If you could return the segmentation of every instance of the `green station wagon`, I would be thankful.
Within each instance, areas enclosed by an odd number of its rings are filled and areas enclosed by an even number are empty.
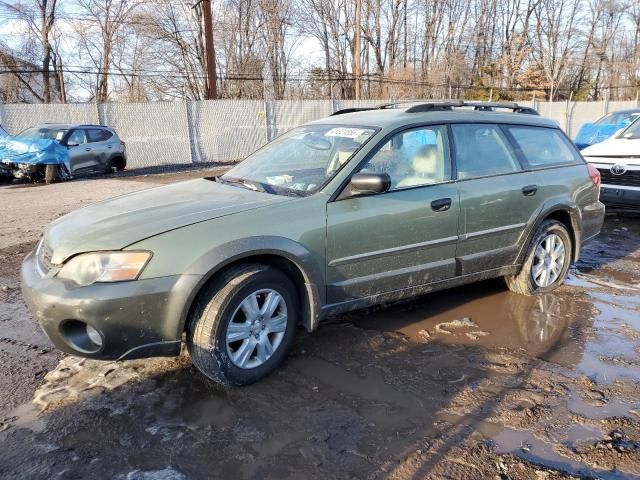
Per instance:
[[[275,369],[285,359],[299,325],[312,332],[325,316],[494,277],[504,277],[510,290],[526,295],[552,291],[563,283],[571,262],[577,260],[583,243],[600,232],[605,208],[599,201],[599,176],[555,123],[514,104],[481,104],[457,102],[412,103],[343,111],[287,132],[221,176],[178,183],[109,199],[75,211],[48,225],[38,246],[26,257],[21,270],[23,294],[30,309],[54,344],[67,353],[98,359],[122,359],[179,355],[184,335],[193,362],[206,376],[220,383],[238,385],[255,382]]]

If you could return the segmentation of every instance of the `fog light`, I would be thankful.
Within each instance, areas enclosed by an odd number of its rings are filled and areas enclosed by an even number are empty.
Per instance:
[[[95,328],[82,321],[74,319],[68,319],[60,323],[60,332],[68,345],[78,352],[86,354],[98,353],[104,346],[104,340],[102,334]]]
[[[98,331],[93,327],[87,324],[86,328],[86,332],[88,337],[96,346],[101,347],[103,343],[103,341],[102,337]]]

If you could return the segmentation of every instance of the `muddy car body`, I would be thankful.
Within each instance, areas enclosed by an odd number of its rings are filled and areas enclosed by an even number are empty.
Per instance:
[[[551,291],[562,283],[571,262],[578,258],[582,243],[599,232],[605,211],[598,199],[598,177],[553,121],[527,114],[477,111],[473,105],[429,103],[406,108],[379,108],[337,115],[299,127],[273,141],[221,177],[201,179],[125,195],[80,209],[52,223],[22,265],[22,286],[28,306],[57,347],[69,353],[102,359],[121,359],[178,354],[184,331],[193,362],[210,378],[228,384],[249,384],[270,373],[284,358],[298,324],[312,331],[325,316],[492,277],[505,277],[510,288],[524,295]]]

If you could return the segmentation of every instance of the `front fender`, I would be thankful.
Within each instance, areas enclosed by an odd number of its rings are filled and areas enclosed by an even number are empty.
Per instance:
[[[183,274],[201,276],[201,280],[193,291],[184,309],[181,322],[183,328],[193,301],[203,286],[217,273],[231,264],[263,255],[275,256],[286,260],[296,268],[304,280],[304,290],[306,294],[306,299],[302,299],[303,311],[302,319],[304,327],[309,331],[315,330],[321,317],[321,306],[324,305],[323,270],[311,252],[302,245],[290,239],[276,236],[260,236],[236,240],[216,246],[195,260]]]

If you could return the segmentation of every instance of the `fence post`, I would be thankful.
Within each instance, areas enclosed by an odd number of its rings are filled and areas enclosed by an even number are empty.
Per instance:
[[[571,90],[569,98],[566,100],[565,117],[565,132],[567,136],[571,136],[571,121],[573,107],[575,106],[575,102],[573,102],[573,105],[571,104],[573,96],[573,92]]]
[[[334,113],[339,110],[340,110],[339,100],[332,97],[331,99],[332,105],[332,113]]]
[[[189,150],[192,164],[197,163],[201,161],[199,148],[197,148],[196,139],[196,134],[194,126],[192,110],[192,106],[193,102],[190,100],[186,100],[184,101],[186,120],[186,129],[187,137],[189,144]]]
[[[275,112],[274,104],[272,100],[265,100],[265,110],[266,132],[266,141],[269,142],[277,135],[276,123]]]
[[[105,114],[104,109],[104,105],[100,103],[96,102],[97,116],[99,126],[100,125],[106,125]]]
[[[605,94],[604,100],[603,103],[603,115],[606,115],[609,111],[609,91],[607,90]]]

